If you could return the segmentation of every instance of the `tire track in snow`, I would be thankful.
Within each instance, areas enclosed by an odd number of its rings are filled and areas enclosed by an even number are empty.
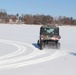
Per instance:
[[[19,50],[24,51],[20,53],[16,51],[17,52],[12,53],[2,56],[2,59],[0,56],[0,70],[5,69],[17,68],[29,65],[36,64],[51,60],[61,56],[65,55],[65,51],[63,50],[56,50],[55,53],[51,54],[53,55],[48,55],[48,56],[35,59],[32,60],[30,59],[38,56],[43,55],[49,52],[48,50],[48,52],[45,50],[41,51],[37,49],[31,45],[24,43],[13,41],[7,40],[3,40],[1,41],[0,39],[0,42],[8,43],[17,47],[19,52]],[[26,50],[30,49],[28,48],[31,47],[31,49],[34,51],[32,52],[27,55],[17,57],[13,57],[19,55],[23,53],[26,53]],[[11,54],[12,54],[12,55],[11,56]],[[12,57],[14,58],[11,58]],[[6,58],[7,58],[7,59],[6,60]],[[8,58],[9,58],[9,59],[8,60]],[[30,60],[27,60],[28,59]]]
[[[45,51],[41,52],[37,50],[32,46],[24,43],[12,41],[6,40],[1,40],[0,42],[3,42],[11,44],[17,46],[15,45],[20,46],[20,49],[21,49],[21,46],[20,45],[22,44],[23,48],[22,47],[22,51],[25,52],[24,50],[26,49],[26,46],[23,46],[24,45],[26,45],[32,48],[33,48],[33,52],[25,56],[18,57],[16,58],[17,57],[10,59],[12,58],[8,59],[10,60],[6,59],[5,58],[16,56],[20,54],[23,54],[22,53],[22,52],[20,53],[18,52],[16,55],[15,52],[13,53],[9,53],[11,54],[5,55],[0,57],[0,66],[1,64],[12,63],[24,60],[29,59],[38,55],[41,55],[45,53]],[[11,55],[12,54],[14,55]]]
[[[23,46],[19,44],[15,44],[17,43],[12,41],[0,39],[0,42],[10,44],[17,47],[17,50],[14,52],[9,54],[3,55],[5,56],[0,56],[0,59],[4,59],[16,56],[21,54],[25,52],[26,48]]]

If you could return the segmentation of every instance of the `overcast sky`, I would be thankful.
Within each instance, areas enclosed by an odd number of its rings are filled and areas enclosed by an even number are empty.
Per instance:
[[[17,13],[22,14],[42,14],[56,16],[65,16],[72,17],[76,18],[76,0],[0,0],[0,9],[4,9],[10,14],[15,14]]]

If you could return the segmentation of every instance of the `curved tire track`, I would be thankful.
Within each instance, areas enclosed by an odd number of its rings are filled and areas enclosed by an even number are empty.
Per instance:
[[[42,56],[45,55],[46,53],[50,52],[46,50],[41,51],[37,49],[31,45],[25,43],[17,42],[16,41],[4,40],[2,39],[0,40],[0,42],[7,43],[16,46],[18,48],[17,51],[0,57],[0,70],[4,69],[19,68],[19,67],[23,67],[23,66],[32,65],[32,64],[38,64],[38,63],[42,63],[42,62],[48,61],[64,55],[66,54],[64,50],[56,50],[55,53],[53,53],[52,55],[49,55],[44,57],[40,57],[40,58],[34,59],[34,57],[37,57],[40,56],[41,54]],[[26,53],[27,50],[29,50],[30,47],[32,49],[32,52],[26,55],[20,55],[24,53]],[[14,56],[18,56],[18,57],[14,57]],[[18,56],[19,54],[20,56]],[[33,59],[31,59],[32,57]]]

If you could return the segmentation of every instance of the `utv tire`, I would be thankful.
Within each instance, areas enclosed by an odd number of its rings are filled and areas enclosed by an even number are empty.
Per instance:
[[[56,49],[60,49],[60,44],[59,41],[56,45]]]
[[[38,39],[37,44],[40,46],[39,40]]]
[[[42,41],[40,41],[40,50],[42,50]]]

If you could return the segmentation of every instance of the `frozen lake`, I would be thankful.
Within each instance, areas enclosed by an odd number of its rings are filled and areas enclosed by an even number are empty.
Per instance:
[[[0,75],[76,75],[76,27],[70,26],[72,27],[68,26],[60,26],[60,32],[61,38],[60,42],[61,44],[61,48],[60,50],[52,49],[47,49],[39,50],[38,46],[37,45],[37,41],[39,37],[39,30],[40,26],[36,25],[19,25],[13,24],[15,25],[8,24],[10,25],[4,24],[0,24]]]

